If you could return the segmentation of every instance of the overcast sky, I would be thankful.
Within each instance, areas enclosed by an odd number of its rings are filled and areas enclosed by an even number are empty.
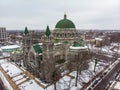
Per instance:
[[[76,27],[76,29],[120,29],[120,0],[0,0],[0,27],[6,27],[7,30],[12,29],[24,29],[26,25],[28,28],[29,29],[46,29],[47,24],[52,29],[54,29],[57,22],[61,19],[63,19],[64,14],[66,11],[67,17],[67,18],[73,21]]]

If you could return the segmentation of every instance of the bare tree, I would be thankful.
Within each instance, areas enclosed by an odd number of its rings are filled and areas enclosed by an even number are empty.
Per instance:
[[[93,59],[95,60],[94,71],[95,72],[97,64],[98,64],[98,59],[97,58]]]
[[[82,52],[77,53],[79,54],[75,56],[76,58],[75,59],[77,60],[75,65],[76,69],[76,75],[75,86],[77,87],[78,82],[79,78],[79,74],[81,74],[81,71],[88,68],[87,64],[87,60],[91,59],[90,58],[90,54],[86,51],[84,52],[80,53]]]
[[[72,82],[72,78],[70,78],[69,80],[68,79],[67,80],[66,79],[62,78],[62,80],[59,81],[59,85],[62,85],[63,87],[62,89],[64,89],[64,90],[70,90],[74,86],[74,83]],[[59,88],[60,88],[60,87]],[[60,90],[61,90],[61,89]]]

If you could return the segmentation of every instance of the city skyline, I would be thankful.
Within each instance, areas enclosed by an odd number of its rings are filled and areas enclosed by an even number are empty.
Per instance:
[[[45,29],[48,24],[50,27],[50,29],[54,29],[56,24],[59,20],[63,19],[65,13],[67,14],[67,18],[71,20],[75,23],[76,27],[76,29],[118,29],[119,31],[120,27],[120,11],[119,13],[120,5],[120,1],[118,0],[76,0],[51,0],[53,1],[46,0],[42,1],[38,0],[0,0],[0,12],[1,10],[0,18],[1,22],[0,23],[1,27],[5,27],[8,29],[6,30],[15,29],[24,29],[25,25],[26,26],[30,29]]]

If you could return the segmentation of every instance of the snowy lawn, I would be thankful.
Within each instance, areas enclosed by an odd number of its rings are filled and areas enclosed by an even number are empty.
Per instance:
[[[57,88],[59,88],[59,90],[66,89],[70,87],[74,86],[74,80],[73,80],[69,77],[67,76],[65,76],[58,81],[60,82],[57,82]]]

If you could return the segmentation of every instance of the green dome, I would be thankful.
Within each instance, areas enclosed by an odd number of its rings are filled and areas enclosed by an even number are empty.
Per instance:
[[[83,47],[84,45],[84,43],[82,42],[78,42],[74,41],[72,46],[75,47]]]
[[[66,17],[66,13],[64,16],[64,19],[60,20],[56,25],[55,28],[75,28],[75,27],[74,23],[70,20],[69,21]]]

